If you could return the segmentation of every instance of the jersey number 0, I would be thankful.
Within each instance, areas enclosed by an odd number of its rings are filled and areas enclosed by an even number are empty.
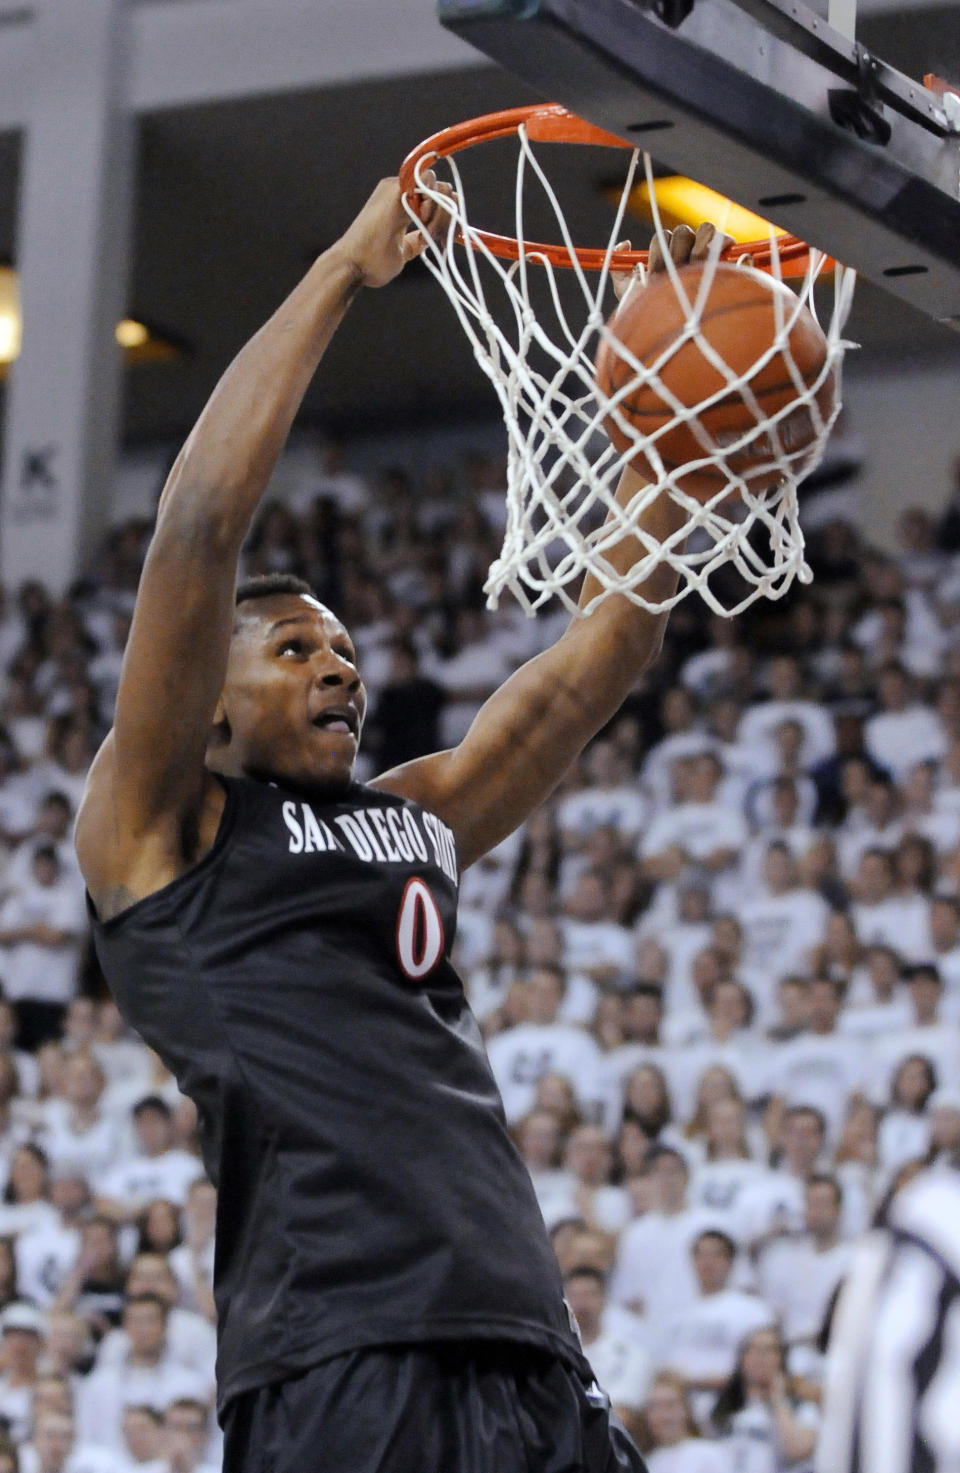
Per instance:
[[[406,885],[398,914],[396,937],[398,960],[405,975],[412,980],[422,979],[435,967],[443,953],[445,940],[442,920],[432,892],[423,880],[414,876]]]

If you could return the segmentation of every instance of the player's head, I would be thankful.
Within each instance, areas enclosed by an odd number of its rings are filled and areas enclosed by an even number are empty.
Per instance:
[[[208,766],[231,776],[249,775],[311,793],[342,793],[351,782],[366,704],[366,694],[357,669],[355,648],[344,626],[313,594],[306,582],[287,575],[269,575],[242,583],[236,593],[236,612],[225,681],[217,707],[207,755]]]

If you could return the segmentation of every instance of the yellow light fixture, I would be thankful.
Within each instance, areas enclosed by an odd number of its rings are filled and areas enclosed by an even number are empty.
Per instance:
[[[172,361],[182,356],[182,348],[150,329],[147,325],[134,319],[126,318],[118,323],[115,330],[116,341],[124,351],[125,363],[129,366],[143,363]],[[21,349],[22,325],[16,269],[9,266],[0,266],[0,378],[4,377],[6,370],[18,357]]]
[[[12,267],[0,267],[0,365],[6,365],[14,361],[19,354],[21,342],[21,322],[16,274]]]
[[[117,343],[125,349],[136,349],[144,347],[150,341],[150,333],[147,327],[142,323],[132,319],[123,319],[116,325],[115,334]]]
[[[775,236],[780,237],[788,233],[719,193],[684,176],[667,176],[654,180],[654,192],[662,223],[668,230],[683,223],[694,227],[707,219],[738,243],[749,241],[768,240],[772,229]],[[648,220],[652,219],[649,184],[645,181],[631,189],[627,208]],[[608,193],[614,203],[619,202],[619,190],[611,189]]]

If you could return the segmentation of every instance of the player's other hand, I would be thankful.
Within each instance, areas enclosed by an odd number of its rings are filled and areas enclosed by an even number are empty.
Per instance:
[[[339,242],[340,249],[348,254],[364,286],[381,287],[396,277],[407,263],[421,252],[426,238],[425,232],[437,237],[448,219],[445,213],[431,198],[424,198],[421,213],[421,226],[412,225],[404,207],[398,179],[388,178],[380,181],[367,202]],[[424,172],[424,183],[444,194],[450,193],[450,185],[438,184],[432,171]]]
[[[686,225],[680,225],[673,230],[664,232],[669,256],[677,266],[704,261],[717,249],[716,241],[719,237],[719,249],[721,253],[734,243],[733,238],[721,232],[710,222],[702,222],[695,231]],[[619,301],[630,288],[645,279],[642,266],[638,266],[628,273],[612,273],[614,290]],[[666,262],[660,236],[655,236],[651,244],[646,271],[646,276],[666,270]],[[629,239],[616,244],[615,251],[628,250],[632,247]]]

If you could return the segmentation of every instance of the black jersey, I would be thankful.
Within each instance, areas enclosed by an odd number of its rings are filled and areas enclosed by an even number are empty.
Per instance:
[[[406,801],[356,784],[342,801],[312,804],[270,783],[226,779],[226,804],[215,844],[197,867],[94,930],[99,958],[124,1016],[163,1058],[198,1108],[204,1164],[219,1190],[215,1277],[219,1325],[219,1402],[362,1345],[492,1337],[532,1343],[582,1364],[562,1296],[559,1274],[527,1172],[511,1142],[479,1032],[449,958],[456,920],[457,867],[452,833],[436,816]]]

